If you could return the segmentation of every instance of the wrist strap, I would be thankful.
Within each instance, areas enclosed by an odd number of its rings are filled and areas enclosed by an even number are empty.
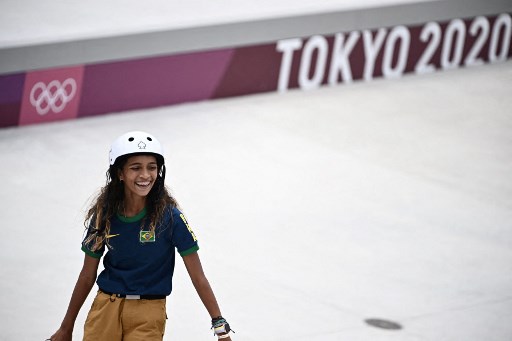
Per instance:
[[[232,330],[234,334],[234,332],[230,327],[229,323],[221,316],[219,316],[212,319],[212,325],[211,329],[213,329],[215,335],[220,339],[228,338],[229,334]]]

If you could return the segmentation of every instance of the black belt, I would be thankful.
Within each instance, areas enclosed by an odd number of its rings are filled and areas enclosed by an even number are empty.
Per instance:
[[[110,296],[114,296],[118,298],[135,299],[155,300],[161,299],[165,299],[167,297],[164,295],[135,295],[117,294],[111,293],[100,289],[101,292]]]

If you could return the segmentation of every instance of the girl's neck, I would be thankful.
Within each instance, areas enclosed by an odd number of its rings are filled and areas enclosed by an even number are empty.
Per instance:
[[[135,199],[133,198],[125,197],[122,215],[126,217],[131,217],[135,216],[142,211],[145,207],[145,198],[139,198]]]

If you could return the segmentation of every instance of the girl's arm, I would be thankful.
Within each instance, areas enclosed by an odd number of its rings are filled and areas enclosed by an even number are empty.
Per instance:
[[[184,262],[187,270],[194,286],[200,298],[212,319],[221,316],[221,312],[214,294],[212,289],[205,275],[197,252],[188,255],[183,257]],[[227,341],[231,341],[230,337],[221,339]]]
[[[98,266],[99,266],[100,259],[94,258],[88,255],[85,255],[84,263],[71,297],[67,311],[60,327],[50,339],[52,341],[71,341],[75,321],[82,306],[94,285],[96,279]]]

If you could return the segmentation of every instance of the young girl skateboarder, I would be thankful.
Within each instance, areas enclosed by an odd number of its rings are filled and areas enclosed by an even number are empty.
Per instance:
[[[85,259],[62,324],[49,340],[54,341],[71,340],[75,321],[78,313],[96,281],[99,289],[85,322],[83,340],[88,341],[142,341],[162,340],[165,331],[166,313],[166,297],[171,293],[176,249],[182,258],[195,288],[212,319],[212,330],[219,339],[230,341],[230,326],[222,316],[213,292],[205,275],[197,252],[199,248],[196,237],[174,199],[165,187],[165,165],[162,147],[155,137],[145,132],[134,131],[121,136],[113,142],[109,155],[110,165],[107,175],[107,182],[86,215],[87,232],[82,244]],[[104,269],[97,278],[97,271],[100,259],[104,255]]]

